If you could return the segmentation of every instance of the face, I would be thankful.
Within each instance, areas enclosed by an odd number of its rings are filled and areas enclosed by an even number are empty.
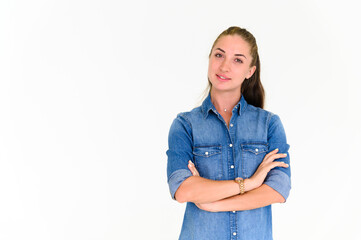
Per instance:
[[[255,66],[250,66],[252,59],[250,52],[250,48],[249,44],[245,41],[238,35],[228,35],[220,38],[212,50],[209,61],[208,77],[212,85],[212,91],[234,91],[240,93],[241,86],[245,78],[250,78],[253,74],[256,68]]]

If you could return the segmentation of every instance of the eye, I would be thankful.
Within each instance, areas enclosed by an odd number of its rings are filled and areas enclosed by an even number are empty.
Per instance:
[[[215,57],[220,58],[222,57],[222,54],[218,53],[217,54],[216,52]]]
[[[243,63],[243,61],[241,59],[237,58],[236,57],[235,62]]]

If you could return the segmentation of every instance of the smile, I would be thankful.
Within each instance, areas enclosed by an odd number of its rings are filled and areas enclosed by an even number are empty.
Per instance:
[[[232,79],[230,78],[229,78],[216,74],[217,78],[222,81],[227,81]]]

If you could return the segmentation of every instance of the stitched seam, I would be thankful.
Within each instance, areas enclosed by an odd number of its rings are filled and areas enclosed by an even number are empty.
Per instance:
[[[210,147],[215,148],[220,148],[223,146],[219,145],[206,145],[204,146],[194,146],[193,149],[200,148],[207,148],[205,147],[210,148],[212,148]]]
[[[268,137],[269,126],[271,118],[275,115],[276,114],[274,114],[271,112],[269,112],[267,118],[267,123],[266,127],[267,131],[267,135]]]
[[[186,113],[180,113],[179,116],[183,118],[188,124],[191,130],[192,134],[192,139],[193,137],[193,131],[192,126],[189,120],[186,115],[188,114]]]

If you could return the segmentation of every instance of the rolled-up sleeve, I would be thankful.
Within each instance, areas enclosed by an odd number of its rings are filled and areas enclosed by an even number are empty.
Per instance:
[[[188,161],[191,160],[193,161],[192,145],[192,130],[190,125],[186,118],[180,114],[179,114],[172,124],[169,132],[168,143],[167,158],[168,156],[167,169],[167,176],[170,193],[172,198],[175,200],[175,193],[179,187],[183,182],[185,180],[192,175],[191,171],[188,168]]]
[[[288,197],[291,189],[291,178],[290,159],[289,150],[290,146],[287,144],[286,135],[281,121],[278,115],[272,115],[270,118],[268,130],[268,141],[270,152],[277,148],[279,149],[278,153],[284,153],[288,156],[284,158],[277,159],[274,161],[281,161],[286,163],[290,166],[287,168],[281,167],[277,167],[271,170],[268,174],[266,178],[264,183],[272,188],[278,192],[283,196],[286,201]]]

